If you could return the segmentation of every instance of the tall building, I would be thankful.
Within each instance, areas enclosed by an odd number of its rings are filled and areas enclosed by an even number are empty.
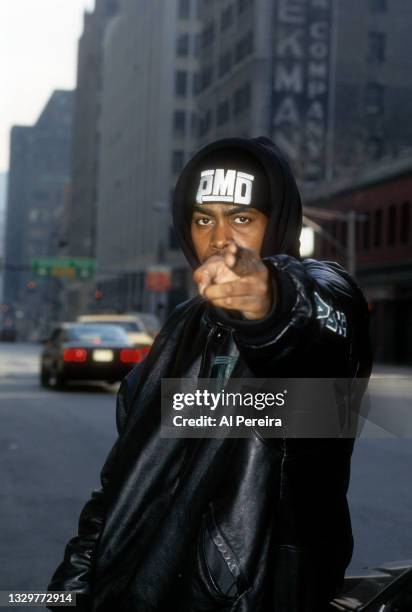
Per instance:
[[[201,71],[198,101],[200,113],[200,141],[204,143],[217,138],[236,135],[248,137],[271,136],[289,157],[300,180],[320,180],[326,171],[331,109],[330,96],[333,0],[223,0],[202,0],[201,13],[203,27],[201,41]]]
[[[8,191],[6,213],[6,224],[4,258],[4,300],[14,305],[20,303],[23,298],[23,288],[27,275],[24,271],[25,259],[26,230],[28,211],[28,185],[30,181],[29,174],[30,165],[29,161],[33,128],[22,126],[14,126],[11,131],[10,148],[9,186]],[[21,223],[23,218],[26,222]]]
[[[5,211],[7,192],[7,173],[0,173],[0,302],[2,302],[3,292],[3,270],[4,248],[4,241],[5,219]]]
[[[200,144],[220,137],[237,135],[250,137],[261,135],[272,136],[289,158],[300,182],[311,184],[356,170],[360,166],[386,156],[393,157],[412,144],[412,125],[408,118],[411,99],[412,40],[408,32],[412,19],[412,5],[405,0],[276,0],[201,0],[202,35],[201,40],[201,71],[198,100],[200,115]]]
[[[199,23],[195,0],[151,0],[122,0],[119,14],[110,24],[106,31],[101,124],[101,147],[98,190],[97,255],[99,288],[104,296],[100,307],[155,310],[159,303],[159,295],[145,289],[146,271],[152,265],[168,262],[173,275],[173,290],[168,296],[172,302],[181,300],[186,294],[182,257],[176,252],[170,224],[170,199],[176,178],[196,142],[196,110],[193,92],[197,82]]]
[[[31,127],[13,126],[11,134],[11,150],[7,207],[4,294],[4,301],[9,304],[14,312],[18,312],[25,333],[46,323],[46,319],[54,315],[57,307],[55,285],[52,279],[34,279],[31,267],[32,257],[56,255],[59,247],[56,239],[60,216],[63,207],[65,186],[70,180],[73,95],[72,91],[55,91],[52,95],[35,125]]]
[[[410,119],[410,110],[412,103],[412,39],[410,35],[412,20],[412,4],[406,0],[369,0],[361,3],[356,0],[340,0],[337,9],[338,26],[336,49],[336,102],[334,148],[334,164],[335,174],[342,175],[350,171],[362,170],[365,164],[382,159],[393,159],[408,153],[412,145],[412,123]]]
[[[249,137],[268,134],[270,125],[269,120],[271,108],[273,3],[269,0],[222,0],[202,0],[200,6],[202,29],[200,40],[200,54],[201,62],[197,93],[197,101],[199,109],[199,141],[202,145],[214,139],[232,136]]]
[[[99,127],[102,89],[103,47],[104,32],[110,19],[118,12],[118,0],[97,0],[93,13],[85,12],[83,32],[79,41],[78,50],[77,83],[74,98],[72,165],[72,186],[68,197],[63,240],[65,253],[74,257],[82,257],[95,258],[95,250],[97,190],[97,182],[99,162]],[[77,313],[85,308],[94,283],[82,281],[77,283],[72,283],[67,288],[67,313]]]

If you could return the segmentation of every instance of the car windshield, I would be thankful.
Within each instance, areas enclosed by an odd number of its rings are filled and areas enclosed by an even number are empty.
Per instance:
[[[121,321],[99,320],[98,325],[102,325],[104,326],[108,325],[113,326],[118,326],[122,328],[126,332],[130,332],[139,333],[145,330],[135,321]]]
[[[105,342],[123,343],[128,341],[127,336],[122,328],[115,325],[87,325],[85,324],[72,327],[68,330],[67,334],[69,341],[76,341],[99,344]]]

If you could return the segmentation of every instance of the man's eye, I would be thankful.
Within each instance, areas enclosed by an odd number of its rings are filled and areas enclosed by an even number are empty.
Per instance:
[[[252,220],[248,217],[242,216],[238,216],[233,220],[238,224],[246,224],[250,222]]]
[[[206,218],[199,218],[197,219],[196,219],[195,223],[202,226],[207,225],[208,225],[211,220],[212,219]]]

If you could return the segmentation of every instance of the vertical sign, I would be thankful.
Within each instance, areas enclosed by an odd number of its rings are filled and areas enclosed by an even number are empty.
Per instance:
[[[298,178],[304,181],[317,181],[325,178],[327,160],[330,123],[329,95],[332,18],[334,0],[277,0],[275,11],[275,27],[272,108],[272,135],[274,140],[289,157],[297,173]]]

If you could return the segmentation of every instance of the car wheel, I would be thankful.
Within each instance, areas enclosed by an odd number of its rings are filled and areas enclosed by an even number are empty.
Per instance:
[[[62,374],[60,373],[55,369],[48,374],[48,386],[54,389],[61,389],[64,387],[66,380]]]
[[[43,387],[48,387],[49,385],[49,374],[47,370],[46,370],[43,365],[41,368],[40,377],[40,385]]]

